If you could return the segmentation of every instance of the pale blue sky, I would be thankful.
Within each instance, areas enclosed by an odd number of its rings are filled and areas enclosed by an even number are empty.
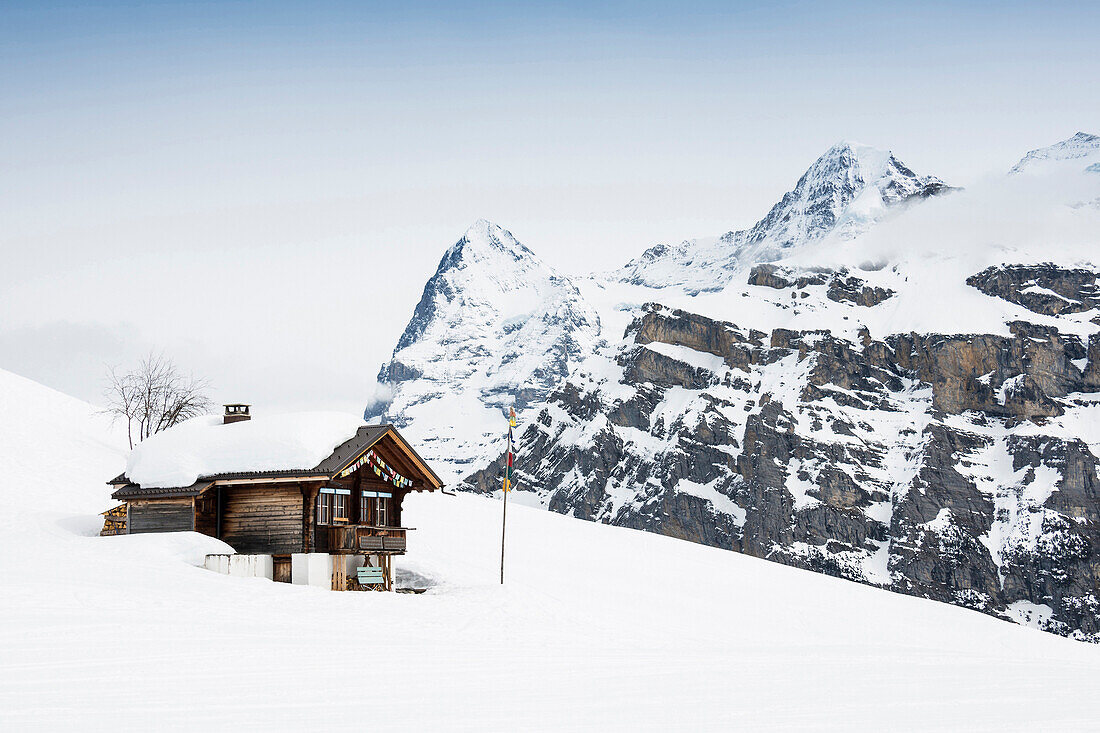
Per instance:
[[[505,225],[549,263],[571,272],[614,267],[656,242],[716,234],[752,223],[831,143],[847,138],[889,149],[915,169],[960,184],[1008,167],[1027,150],[1100,126],[1099,4],[1091,3],[719,3],[548,3],[536,7],[511,3],[4,3],[0,8],[0,241],[6,262],[0,277],[0,367],[10,365],[88,398],[90,388],[58,374],[52,349],[81,343],[87,371],[108,356],[160,345],[237,393],[251,387],[225,355],[240,347],[246,364],[281,356],[279,337],[318,351],[342,336],[336,315],[370,306],[383,316],[351,365],[339,363],[318,379],[303,360],[256,387],[269,400],[301,388],[300,402],[351,405],[390,350],[443,250],[480,216]],[[342,287],[301,308],[282,304],[280,293],[306,275],[316,285],[339,270]],[[217,302],[217,295],[244,281],[252,294]],[[361,268],[362,281],[347,280],[348,268]]]

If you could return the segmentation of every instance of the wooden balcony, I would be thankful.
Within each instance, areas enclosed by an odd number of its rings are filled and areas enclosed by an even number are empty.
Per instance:
[[[317,551],[338,554],[404,554],[406,547],[406,533],[412,528],[359,524],[316,525],[315,535]]]

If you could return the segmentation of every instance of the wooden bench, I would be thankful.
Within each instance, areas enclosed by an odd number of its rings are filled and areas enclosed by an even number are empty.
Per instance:
[[[379,567],[365,566],[357,567],[357,578],[360,586],[375,585],[384,585],[385,583],[383,568]]]

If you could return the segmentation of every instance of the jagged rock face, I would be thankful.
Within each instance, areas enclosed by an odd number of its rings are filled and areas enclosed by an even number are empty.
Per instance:
[[[484,454],[498,432],[501,411],[514,403],[519,411],[542,400],[565,379],[576,359],[591,352],[599,333],[599,318],[569,279],[549,267],[505,230],[484,220],[475,223],[443,256],[389,362],[383,366],[377,378],[390,394],[389,398],[367,408],[366,419],[378,418],[398,424],[430,453],[448,481],[470,471],[470,467],[492,457]]]
[[[1054,316],[1069,313],[1085,312],[1100,307],[1100,291],[1096,284],[1097,276],[1095,272],[1081,268],[1066,268],[1047,263],[1038,265],[1008,265],[991,267],[968,278],[966,283],[988,295],[999,297],[1039,314]]]
[[[1061,414],[1061,409],[1052,398],[1063,397],[1072,391],[1091,388],[1085,372],[1073,362],[1085,357],[1087,350],[1077,337],[1060,333],[1057,329],[1021,322],[1015,322],[1009,325],[1014,336],[977,335],[943,336],[934,334],[895,336],[887,340],[888,353],[872,344],[871,351],[886,363],[895,363],[910,371],[920,380],[931,385],[933,392],[933,407],[951,413],[973,410],[1004,417],[1031,418]]]
[[[857,343],[825,333],[774,329],[770,334],[652,305],[631,326],[614,362],[619,378],[600,383],[573,378],[554,393],[519,439],[520,485],[537,493],[551,510],[597,521],[653,531],[968,607],[1011,619],[1038,616],[1048,630],[1100,641],[1100,464],[1073,430],[1077,423],[1098,418],[1093,356],[1100,356],[1100,337],[1088,343],[1049,327],[1014,322],[1010,336],[910,334],[875,340],[865,331]],[[488,491],[496,487],[497,464],[470,477],[466,488]],[[788,279],[789,273],[761,270],[761,280]]]
[[[717,290],[725,286],[736,273],[753,264],[778,259],[800,246],[832,235],[843,241],[868,231],[885,212],[901,205],[951,190],[943,181],[933,176],[919,176],[889,152],[851,143],[839,143],[823,154],[769,212],[750,229],[728,233],[718,238],[686,241],[676,246],[661,244],[651,248],[617,272],[616,277],[627,283],[657,287],[680,286],[694,292]]]
[[[821,156],[801,177],[793,190],[787,193],[768,213],[747,232],[726,234],[726,240],[732,243],[740,239],[744,246],[767,242],[777,251],[819,238],[840,226],[862,231],[869,218],[882,209],[915,198],[924,198],[943,191],[947,186],[935,176],[918,176],[890,153],[851,143],[840,143]],[[850,205],[862,198],[859,207],[849,209]]]
[[[809,297],[804,288],[815,285],[828,285],[826,297],[836,302],[847,302],[866,307],[873,307],[893,296],[895,292],[886,288],[869,286],[862,278],[850,275],[847,269],[838,271],[822,268],[817,268],[804,272],[769,264],[762,264],[751,268],[747,284],[778,289],[793,289],[792,297]]]

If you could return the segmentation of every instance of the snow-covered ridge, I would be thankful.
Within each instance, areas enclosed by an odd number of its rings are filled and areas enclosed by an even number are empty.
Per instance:
[[[1030,151],[1011,169],[1010,173],[1033,172],[1042,171],[1060,163],[1070,163],[1075,164],[1079,161],[1083,170],[1093,170],[1100,162],[1100,136],[1083,132],[1078,132],[1072,137],[1054,144]]]
[[[445,252],[434,275],[426,285],[414,315],[399,340],[395,351],[399,351],[415,343],[432,324],[438,308],[451,300],[460,299],[466,303],[482,302],[494,292],[512,293],[525,286],[522,277],[541,264],[537,257],[508,231],[484,219],[478,219],[453,246]],[[461,283],[467,287],[461,294],[452,288],[461,277],[458,273],[465,275]],[[512,302],[512,311],[521,304]],[[478,278],[482,281],[480,289],[476,288]]]
[[[717,238],[686,241],[676,246],[656,245],[611,275],[615,278],[629,283],[654,287],[682,286],[696,292],[720,289],[738,272],[753,264],[782,258],[801,246],[832,235],[841,240],[851,239],[869,230],[891,207],[948,190],[948,186],[936,176],[919,176],[889,152],[853,142],[841,142],[830,148],[803,174],[794,188],[783,196],[761,220],[748,230],[730,232]]]
[[[377,377],[387,398],[367,408],[367,419],[382,417],[405,429],[413,443],[425,446],[431,456],[444,458],[439,468],[454,481],[487,456],[487,445],[500,434],[502,410],[514,403],[519,410],[542,399],[566,377],[575,361],[594,350],[600,327],[600,318],[570,279],[547,265],[504,228],[480,219],[444,254],[392,356]]]
[[[918,176],[890,152],[852,142],[842,142],[832,147],[811,166],[794,187],[767,215],[743,236],[746,245],[766,242],[777,250],[784,250],[836,230],[849,237],[862,231],[889,206],[916,196],[926,196],[941,191],[947,186],[936,176]],[[738,239],[738,233],[728,233],[723,239],[733,242]]]

